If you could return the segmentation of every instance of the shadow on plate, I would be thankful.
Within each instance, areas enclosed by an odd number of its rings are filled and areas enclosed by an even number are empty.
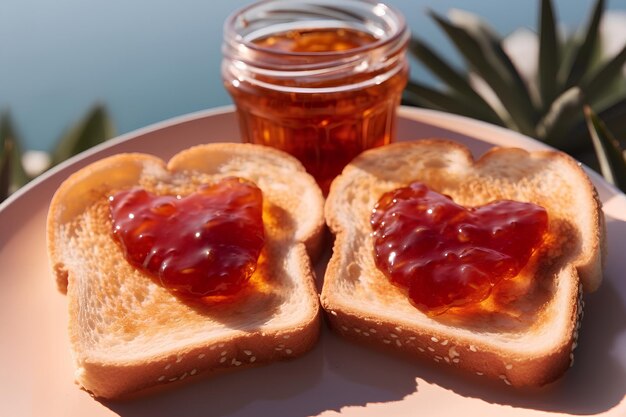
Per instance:
[[[153,417],[176,415],[182,413],[187,416],[233,416],[286,415],[295,417],[316,415],[329,410],[338,411],[347,406],[365,406],[369,403],[381,403],[399,401],[416,390],[416,376],[419,370],[415,365],[395,357],[383,355],[375,351],[348,343],[332,334],[323,322],[320,341],[311,352],[292,361],[271,364],[262,367],[234,372],[189,382],[179,387],[165,388],[151,394],[122,402],[102,401],[104,405],[121,416],[130,417],[149,416]],[[328,233],[325,237],[327,250],[321,254],[316,269],[319,290],[330,254],[333,239]],[[387,368],[395,371],[386,372]]]
[[[286,415],[295,417],[316,415],[329,410],[338,411],[346,406],[364,406],[369,402],[381,402],[398,401],[415,391],[415,377],[417,369],[392,357],[381,357],[375,352],[344,342],[324,330],[323,341],[304,357],[290,361],[200,380],[181,387],[128,401],[118,402],[103,401],[103,405],[122,416],[149,416],[153,417],[174,415],[197,416],[271,416]],[[375,363],[377,368],[403,369],[402,375],[390,373],[382,380],[379,373],[370,371],[365,365]],[[355,349],[359,360],[355,361]],[[333,378],[328,378],[329,373],[333,374]]]
[[[458,372],[444,366],[439,366],[431,362],[414,364],[414,375],[427,383],[437,385],[464,397],[480,399],[488,403],[504,405],[524,409],[580,415],[593,415],[606,412],[619,405],[626,396],[626,357],[622,342],[618,339],[626,333],[626,284],[615,271],[609,271],[597,292],[585,295],[585,314],[579,336],[579,345],[575,353],[575,364],[560,380],[543,388],[522,390],[510,388],[498,381],[487,381],[483,378]],[[609,248],[620,248],[626,235],[626,221],[607,218],[607,242]],[[406,369],[388,367],[389,374],[406,377]]]
[[[626,308],[625,303],[626,285],[614,272],[605,277],[605,282],[597,292],[586,296],[586,307],[574,367],[559,381],[541,389],[521,391],[509,388],[503,384],[455,372],[446,367],[423,361],[413,362],[346,342],[324,329],[320,342],[310,353],[296,360],[199,380],[176,389],[126,402],[102,402],[106,407],[123,416],[148,416],[155,417],[169,415],[208,416],[288,415],[296,417],[314,415],[330,410],[339,411],[346,407],[364,407],[372,403],[390,403],[402,401],[408,396],[419,395],[419,384],[433,384],[462,397],[476,398],[488,403],[505,405],[515,408],[582,415],[592,415],[608,411],[620,404],[626,394],[626,373],[624,352],[618,350],[618,338],[626,332]],[[420,132],[419,137],[443,137],[462,141],[470,146],[477,157],[490,148],[489,144],[446,129],[405,121],[399,128],[399,137],[412,140],[411,132]],[[626,233],[626,222],[609,219],[608,248],[619,248]]]
[[[345,407],[364,407],[368,404],[398,402],[418,391],[420,380],[437,385],[460,396],[480,399],[488,403],[505,405],[517,408],[582,415],[592,415],[608,411],[622,401],[626,392],[626,371],[623,364],[623,353],[616,350],[617,337],[626,331],[626,309],[621,295],[626,290],[616,276],[607,276],[604,283],[597,292],[586,297],[586,311],[581,330],[575,365],[561,380],[541,389],[520,391],[507,387],[503,384],[452,371],[448,368],[424,361],[413,362],[347,342],[324,329],[320,343],[309,353],[300,359],[206,379],[158,395],[120,403],[104,402],[106,406],[122,416],[163,416],[183,413],[190,416],[221,415],[237,416],[260,415],[276,415],[303,416],[316,415],[329,410],[339,411]],[[626,221],[610,221],[609,245],[617,248],[619,236],[626,236]]]
[[[622,402],[626,394],[626,370],[624,366],[624,353],[616,350],[617,338],[626,331],[625,317],[626,309],[614,282],[617,277],[607,277],[607,280],[597,292],[586,297],[586,308],[579,339],[579,345],[575,353],[575,365],[569,369],[561,380],[540,389],[517,390],[507,387],[500,383],[485,381],[477,377],[461,375],[451,379],[451,373],[442,373],[432,367],[420,370],[419,376],[426,381],[451,390],[462,396],[482,399],[485,402],[521,408],[578,415],[593,415],[608,411]],[[626,233],[626,227],[622,227],[622,233]]]

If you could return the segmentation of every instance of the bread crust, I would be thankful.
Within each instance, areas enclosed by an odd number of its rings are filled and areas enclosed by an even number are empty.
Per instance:
[[[74,173],[59,187],[50,204],[47,222],[47,241],[51,267],[60,291],[67,294],[69,309],[69,334],[76,370],[76,382],[95,396],[109,399],[126,397],[144,389],[216,373],[295,358],[312,348],[318,339],[320,330],[319,301],[310,257],[319,253],[324,229],[322,194],[314,180],[296,159],[280,151],[256,145],[225,143],[202,145],[180,152],[167,163],[148,154],[121,154],[98,161]],[[116,191],[139,186],[155,193],[184,194],[192,192],[199,186],[228,176],[238,176],[252,181],[263,190],[266,243],[250,284],[237,295],[221,301],[183,299],[168,291],[126,262],[119,246],[112,239],[107,197]]]
[[[448,140],[428,139],[401,143],[365,152],[355,159],[332,184],[325,208],[326,221],[335,238],[333,253],[324,278],[321,301],[332,329],[350,340],[417,358],[424,358],[516,386],[541,386],[557,379],[572,364],[583,308],[583,290],[593,291],[600,285],[603,255],[605,248],[604,220],[596,190],[578,163],[565,154],[554,151],[529,152],[511,148],[493,148],[476,161],[465,146]],[[497,308],[473,307],[467,310],[458,309],[433,318],[427,316],[412,306],[403,291],[391,284],[374,265],[369,223],[371,209],[383,193],[419,180],[436,191],[452,196],[454,200],[467,206],[477,206],[499,199],[535,202],[548,210],[550,239],[518,277],[497,288],[491,298]]]

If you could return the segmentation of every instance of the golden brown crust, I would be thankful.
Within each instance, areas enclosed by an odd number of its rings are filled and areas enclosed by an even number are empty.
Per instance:
[[[519,149],[494,148],[475,162],[466,146],[450,141],[433,139],[401,143],[363,153],[353,161],[333,183],[325,207],[326,221],[336,238],[332,256],[326,271],[321,297],[321,301],[333,329],[349,339],[416,357],[431,359],[443,365],[498,379],[515,386],[543,385],[559,377],[573,360],[582,308],[582,289],[595,290],[600,282],[604,240],[603,217],[594,187],[576,162],[560,152],[529,152]],[[390,283],[376,268],[373,261],[369,222],[371,208],[383,193],[414,181],[419,181],[467,206],[481,205],[497,199],[509,199],[534,202],[547,208],[550,220],[549,242],[518,277],[497,288],[488,304],[449,312],[435,318],[427,317],[412,306],[402,291]]]
[[[153,156],[141,154],[121,154],[98,161],[73,174],[59,187],[50,205],[47,231],[50,262],[60,290],[67,293],[69,306],[69,333],[76,365],[76,379],[81,386],[96,396],[106,398],[120,398],[149,387],[192,379],[198,376],[294,358],[309,350],[318,339],[320,322],[318,298],[309,254],[318,252],[323,232],[323,197],[315,182],[295,159],[281,152],[261,146],[238,144],[212,144],[195,147],[177,154],[167,164]],[[227,176],[239,176],[255,182],[263,190],[266,243],[250,285],[226,302],[183,300],[161,287],[128,264],[110,235],[107,197],[117,190],[139,186],[156,193],[190,193],[202,184],[218,180]]]

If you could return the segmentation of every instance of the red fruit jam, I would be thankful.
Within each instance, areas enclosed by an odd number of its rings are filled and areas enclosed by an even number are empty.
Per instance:
[[[501,280],[515,277],[528,262],[532,254],[542,243],[548,228],[548,216],[545,209],[535,204],[506,200],[496,201],[479,207],[467,208],[456,203],[449,197],[432,191],[418,181],[404,188],[400,188],[384,194],[373,209],[371,218],[376,266],[395,284],[406,289],[413,304],[420,310],[430,315],[438,315],[453,307],[469,305],[483,301]]]
[[[228,178],[214,184],[205,186],[185,197],[164,195],[158,196],[138,188],[120,192],[110,197],[110,211],[113,224],[113,233],[122,246],[127,260],[133,265],[159,279],[163,286],[178,293],[196,296],[229,295],[239,291],[247,282],[255,270],[265,240],[262,216],[262,192],[257,186],[250,182],[236,178]]]

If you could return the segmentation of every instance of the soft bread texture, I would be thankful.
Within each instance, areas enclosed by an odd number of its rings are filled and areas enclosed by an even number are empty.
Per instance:
[[[595,189],[579,165],[565,154],[550,151],[528,152],[520,149],[493,148],[475,162],[468,148],[453,142],[435,139],[400,143],[365,152],[348,165],[332,184],[325,208],[326,222],[336,237],[331,258],[324,279],[321,301],[333,329],[349,339],[416,357],[428,358],[445,365],[497,379],[514,386],[540,386],[557,379],[573,361],[582,311],[582,289],[593,291],[600,285],[604,244],[604,219]],[[533,202],[546,208],[549,216],[549,238],[518,276],[497,286],[488,300],[474,307],[452,309],[439,316],[429,317],[415,308],[401,289],[391,284],[374,264],[370,220],[371,210],[383,193],[409,184],[414,181],[421,181],[435,191],[451,196],[458,203],[470,207],[502,199]]]
[[[60,186],[52,200],[48,216],[48,247],[51,264],[60,290],[67,293],[69,304],[69,335],[75,361],[77,383],[98,397],[117,398],[151,386],[193,378],[199,375],[234,368],[241,368],[296,357],[310,349],[318,338],[320,324],[319,305],[310,258],[319,252],[323,233],[323,196],[313,178],[306,173],[299,162],[285,153],[261,146],[244,144],[211,144],[191,148],[176,155],[167,164],[155,157],[143,154],[123,154],[103,159],[73,174]],[[263,192],[263,212],[266,240],[257,269],[246,288],[236,295],[220,302],[179,298],[130,265],[112,236],[107,197],[117,191],[139,186],[157,194],[185,195],[194,191],[202,184],[211,183],[228,176],[236,176],[253,181]]]

